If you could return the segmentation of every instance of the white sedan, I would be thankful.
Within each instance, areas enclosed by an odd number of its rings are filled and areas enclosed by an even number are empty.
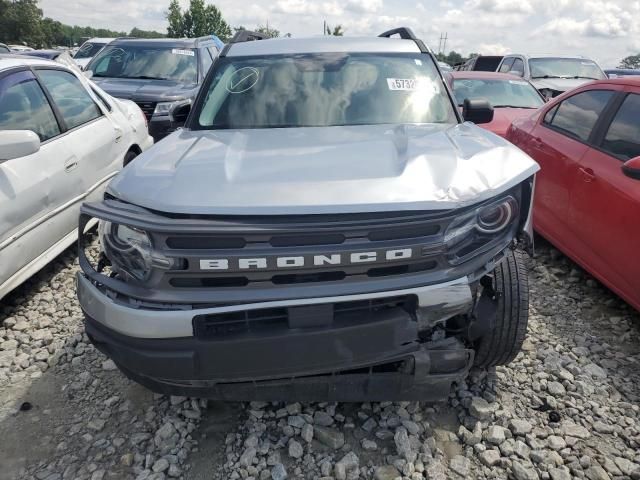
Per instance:
[[[126,164],[154,143],[148,132],[145,116],[134,102],[113,98],[73,69],[47,60],[0,56],[0,299],[40,269],[76,240],[80,203],[101,199],[106,184]]]

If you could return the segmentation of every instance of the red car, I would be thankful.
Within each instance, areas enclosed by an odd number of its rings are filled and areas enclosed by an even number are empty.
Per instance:
[[[448,80],[459,105],[461,108],[465,99],[477,99],[482,98],[488,100],[494,109],[494,117],[492,122],[480,125],[482,127],[504,137],[513,120],[531,114],[532,109],[537,109],[545,104],[545,99],[530,83],[518,76],[492,72],[460,71],[448,73]]]
[[[516,120],[508,131],[507,138],[526,152],[540,164],[542,170],[537,174],[534,207],[534,228],[634,307],[640,311],[640,78],[627,77],[593,82],[558,97],[528,118]]]

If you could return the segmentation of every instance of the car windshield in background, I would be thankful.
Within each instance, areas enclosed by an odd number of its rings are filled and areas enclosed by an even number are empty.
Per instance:
[[[90,58],[96,55],[106,44],[104,43],[84,43],[80,49],[75,54],[74,58],[79,59],[86,58]]]
[[[106,46],[90,63],[86,68],[92,71],[94,77],[105,77],[139,79],[168,80],[183,83],[197,83],[197,69],[196,54],[194,49],[175,48],[164,46],[121,45]]]
[[[587,59],[577,58],[533,58],[529,60],[529,65],[532,78],[578,78],[599,80],[607,78],[595,62]]]
[[[455,79],[453,86],[454,94],[458,104],[461,107],[465,99],[471,99],[482,98],[488,100],[492,106],[498,108],[502,107],[523,108],[538,108],[545,103],[534,87],[526,81],[518,80],[488,79]]]
[[[437,123],[457,123],[457,117],[435,66],[428,56],[413,54],[352,54],[332,53],[322,54],[279,55],[255,57],[226,57],[219,60],[202,107],[197,114],[200,127],[218,129],[313,127],[350,125],[414,123],[418,124]]]

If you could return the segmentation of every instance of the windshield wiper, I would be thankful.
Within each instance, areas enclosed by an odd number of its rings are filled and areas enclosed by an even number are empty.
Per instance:
[[[495,108],[514,108],[531,109],[535,109],[539,107],[536,107],[529,106],[509,105],[492,105],[494,109]]]
[[[569,78],[578,79],[587,79],[596,80],[600,80],[599,78],[586,76],[581,76],[577,75]]]
[[[572,77],[553,75],[544,75],[542,76],[534,76],[530,77],[533,79],[537,79],[544,78],[542,79],[557,78],[566,79]]]
[[[156,80],[169,80],[171,79],[166,77],[152,76],[141,75],[139,76],[125,76],[119,77],[117,78],[135,79]]]

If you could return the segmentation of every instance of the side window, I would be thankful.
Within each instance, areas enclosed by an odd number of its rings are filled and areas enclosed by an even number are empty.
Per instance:
[[[100,117],[102,113],[78,78],[71,73],[59,70],[39,70],[38,75],[45,87],[49,92],[53,100],[60,112],[68,128],[71,129]]]
[[[524,63],[522,59],[518,58],[516,58],[513,63],[511,67],[510,72],[512,72],[520,76],[524,76]]]
[[[601,90],[592,90],[579,93],[562,102],[558,107],[555,115],[549,124],[554,127],[573,136],[582,141],[587,141],[602,112],[613,95],[613,91]]]
[[[640,156],[640,117],[638,113],[640,110],[640,95],[634,94],[629,94],[618,111],[605,137],[602,148],[617,157],[626,160]]]
[[[515,59],[513,58],[507,58],[503,60],[503,62],[500,67],[499,70],[500,73],[507,73],[510,71]]]
[[[33,75],[29,72],[19,72],[8,76],[0,81],[0,130],[31,130],[39,135],[41,142],[60,134],[60,129],[51,107],[44,93]]]

